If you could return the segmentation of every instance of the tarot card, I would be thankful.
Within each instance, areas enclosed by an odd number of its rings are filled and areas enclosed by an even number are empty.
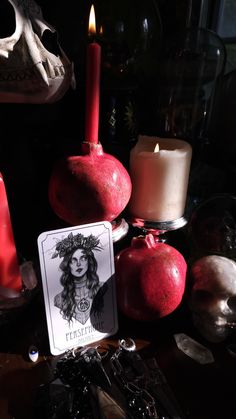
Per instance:
[[[89,344],[116,333],[118,328],[116,294],[114,272],[114,259],[111,224],[106,221],[43,232],[38,236],[38,247],[41,273],[50,349],[52,355],[58,355],[70,349]]]

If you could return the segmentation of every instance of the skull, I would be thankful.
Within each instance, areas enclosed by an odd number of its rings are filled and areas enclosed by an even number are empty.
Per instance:
[[[29,103],[47,103],[54,102],[62,97],[74,79],[73,71],[73,67],[57,41],[57,31],[44,20],[42,14],[41,9],[34,0],[0,0],[6,2],[1,4],[7,11],[11,10],[14,21],[14,33],[7,33],[9,36],[0,39],[0,102]],[[3,17],[3,11],[0,16]]]
[[[190,268],[190,284],[188,297],[187,297],[190,310],[192,311],[192,317],[194,325],[199,331],[203,337],[212,342],[219,342],[224,340],[229,336],[236,324],[236,262],[226,257],[217,255],[208,255],[196,260]]]

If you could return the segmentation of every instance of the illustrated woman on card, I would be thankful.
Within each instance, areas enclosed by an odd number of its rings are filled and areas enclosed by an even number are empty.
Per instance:
[[[62,260],[59,267],[62,272],[60,279],[63,290],[54,297],[54,305],[59,308],[62,317],[70,322],[74,319],[84,325],[91,316],[99,317],[103,310],[103,297],[108,287],[101,286],[97,272],[98,265],[95,257],[94,252],[102,250],[99,239],[91,234],[87,237],[80,233],[74,236],[71,232],[68,237],[57,243],[55,251],[52,258],[60,257]]]

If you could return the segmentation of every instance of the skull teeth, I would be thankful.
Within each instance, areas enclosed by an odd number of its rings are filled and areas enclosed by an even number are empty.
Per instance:
[[[48,59],[47,58],[45,64],[44,62],[44,67],[49,78],[50,78],[54,79],[55,77],[55,73],[54,68]]]

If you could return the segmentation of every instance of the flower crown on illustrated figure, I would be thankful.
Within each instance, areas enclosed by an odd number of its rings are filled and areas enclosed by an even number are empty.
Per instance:
[[[87,251],[97,250],[101,251],[101,247],[99,246],[100,242],[98,238],[91,234],[90,235],[86,237],[79,233],[76,235],[74,237],[72,233],[70,233],[67,238],[64,239],[60,241],[56,244],[56,249],[52,256],[52,258],[56,258],[58,256],[61,258],[74,251],[78,248],[81,248]]]

